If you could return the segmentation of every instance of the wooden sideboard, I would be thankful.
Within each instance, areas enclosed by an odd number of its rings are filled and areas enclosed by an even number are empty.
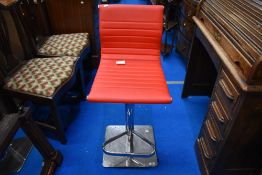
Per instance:
[[[196,141],[196,150],[202,174],[209,175],[258,175],[262,166],[262,55],[262,15],[261,10],[262,6],[261,1],[253,0],[246,1],[236,0],[205,0],[197,16],[193,17],[194,23],[196,24],[185,82],[182,97],[198,95],[206,95],[211,96],[207,114],[204,120],[198,137]]]
[[[177,36],[177,40],[176,49],[182,56],[184,58],[185,58],[187,62],[188,60],[190,48],[192,42],[194,30],[194,23],[192,17],[197,14],[196,13],[199,2],[198,0],[182,0],[179,4],[179,10],[178,14],[179,24]]]

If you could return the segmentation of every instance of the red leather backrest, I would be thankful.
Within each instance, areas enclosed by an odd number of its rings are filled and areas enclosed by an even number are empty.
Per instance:
[[[147,55],[158,56],[150,59],[159,59],[162,35],[163,19],[163,6],[154,5],[99,5],[100,25],[101,54],[110,54],[133,55]]]

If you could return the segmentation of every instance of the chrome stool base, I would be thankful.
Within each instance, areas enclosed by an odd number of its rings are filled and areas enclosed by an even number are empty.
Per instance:
[[[125,125],[111,125],[106,128],[105,141],[106,142],[112,138],[119,136],[119,137],[111,141],[104,148],[108,152],[112,152],[112,154],[104,153],[103,156],[103,166],[106,167],[154,167],[158,165],[157,157],[155,149],[149,143],[155,145],[154,135],[152,126],[146,125],[134,125],[134,128],[132,130],[132,145],[130,145],[130,141],[128,135],[127,130]],[[125,155],[130,153],[135,155]]]

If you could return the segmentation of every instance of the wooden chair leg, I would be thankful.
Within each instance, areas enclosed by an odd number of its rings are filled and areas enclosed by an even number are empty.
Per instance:
[[[66,144],[67,142],[66,136],[65,135],[64,128],[63,128],[61,120],[58,109],[58,106],[56,102],[51,102],[51,114],[54,124],[56,128],[56,133],[58,137],[58,138],[62,144]]]
[[[53,175],[55,171],[56,168],[62,164],[63,160],[63,156],[59,150],[54,149],[54,147],[49,143],[47,139],[43,134],[42,132],[31,118],[31,111],[27,109],[22,115],[22,117],[20,117],[20,121],[21,127],[30,139],[35,147],[36,147],[43,157],[44,161],[44,165],[42,168],[41,175]]]
[[[85,87],[85,82],[84,78],[85,78],[83,67],[82,63],[79,67],[78,79],[80,83],[81,98],[83,99],[86,98]]]

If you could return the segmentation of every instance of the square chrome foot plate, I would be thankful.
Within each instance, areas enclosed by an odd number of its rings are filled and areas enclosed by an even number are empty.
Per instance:
[[[103,166],[106,167],[154,167],[158,164],[156,152],[153,156],[149,157],[134,157],[120,156],[116,156],[108,155],[104,153],[103,156]],[[115,152],[115,151],[124,153],[129,152],[130,148],[130,146],[128,142],[128,136],[126,135],[114,141],[108,145],[107,145],[106,149]],[[135,131],[147,139],[154,144],[155,144],[154,135],[152,126],[146,125],[135,125],[134,128]],[[139,138],[135,136],[134,136],[133,140],[134,148],[133,152],[136,153],[147,153],[152,152],[152,148],[144,142]],[[126,126],[124,125],[111,125],[106,128],[105,140],[107,140],[119,134],[124,132],[126,130]]]

